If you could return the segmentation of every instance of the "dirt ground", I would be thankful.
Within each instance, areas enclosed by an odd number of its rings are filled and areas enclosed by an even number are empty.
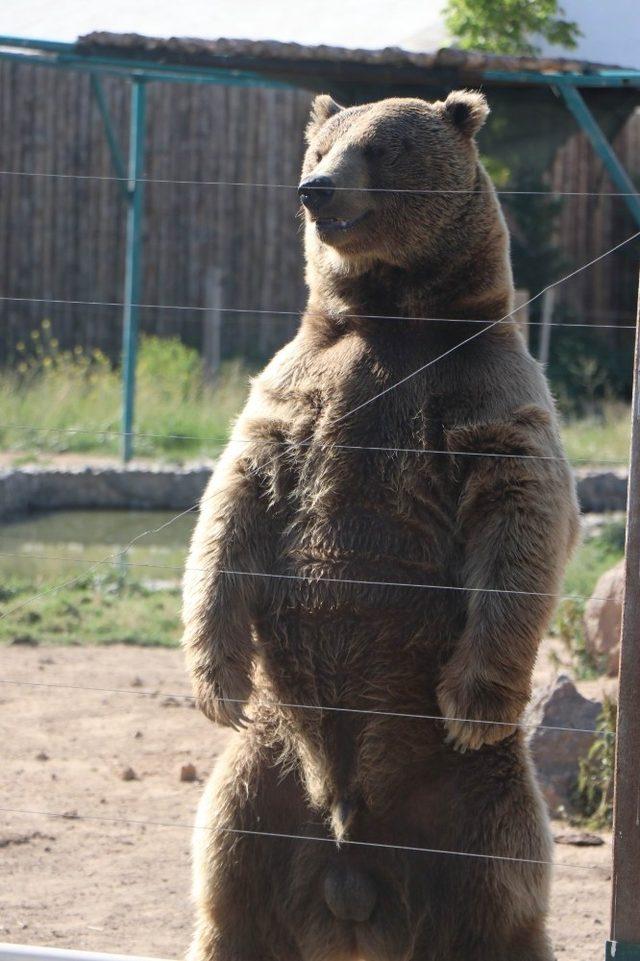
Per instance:
[[[192,919],[189,858],[190,830],[202,785],[228,735],[205,720],[184,697],[189,691],[179,651],[128,647],[90,648],[39,648],[11,647],[0,650],[0,679],[111,688],[122,693],[0,684],[0,941],[119,952],[175,959],[182,957],[189,941]],[[607,929],[610,881],[610,838],[600,847],[557,846],[551,925],[558,961],[581,961],[602,956]],[[180,781],[181,765],[194,764],[198,780]],[[566,826],[554,821],[554,834],[562,833]],[[65,814],[64,818],[46,818],[42,812]],[[129,781],[122,776],[128,767],[135,775]],[[9,813],[8,809],[32,812],[27,814]]]

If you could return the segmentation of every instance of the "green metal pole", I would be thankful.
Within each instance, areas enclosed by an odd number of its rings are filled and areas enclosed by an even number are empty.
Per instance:
[[[143,181],[145,118],[145,81],[135,76],[132,81],[130,119],[128,173],[125,281],[124,286],[122,369],[122,456],[125,463],[133,456],[133,439],[132,435],[134,416],[136,365],[138,338],[138,305],[140,297],[142,239],[141,232],[143,196]]]
[[[112,162],[116,175],[119,179],[119,185],[125,198],[128,199],[128,182],[127,171],[116,133],[113,126],[107,102],[103,90],[100,76],[94,72],[90,74],[91,89],[102,119]]]
[[[624,200],[636,222],[640,227],[640,196],[633,182],[621,163],[578,89],[570,83],[557,83],[556,87],[581,128],[585,132],[616,188],[625,195]]]

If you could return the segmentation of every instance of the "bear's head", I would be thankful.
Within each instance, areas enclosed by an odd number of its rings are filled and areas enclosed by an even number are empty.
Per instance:
[[[307,148],[304,159],[299,194],[306,218],[306,247],[308,260],[346,269],[378,262],[404,267],[417,260],[430,260],[453,240],[447,232],[469,205],[469,195],[479,190],[483,176],[474,139],[490,111],[482,93],[456,90],[443,101],[395,98],[348,108],[341,107],[330,96],[322,95],[315,98],[306,132]]]

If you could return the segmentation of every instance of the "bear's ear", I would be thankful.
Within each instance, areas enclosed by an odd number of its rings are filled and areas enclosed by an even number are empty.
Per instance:
[[[444,103],[444,115],[461,133],[470,138],[474,136],[483,125],[490,111],[485,96],[477,91],[458,90],[449,94]]]
[[[310,117],[305,133],[308,144],[326,121],[343,109],[340,105],[335,102],[329,95],[322,94],[316,97],[312,103]]]

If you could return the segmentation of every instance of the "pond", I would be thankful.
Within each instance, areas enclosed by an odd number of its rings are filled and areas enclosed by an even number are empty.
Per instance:
[[[187,514],[170,523],[175,516],[175,512],[155,511],[78,510],[31,514],[14,522],[0,523],[0,577],[15,576],[40,580],[48,575],[75,575],[98,561],[111,557],[117,566],[126,567],[141,580],[180,580],[190,538],[197,516],[195,512]],[[113,558],[139,536],[140,540],[127,550],[125,557]]]

